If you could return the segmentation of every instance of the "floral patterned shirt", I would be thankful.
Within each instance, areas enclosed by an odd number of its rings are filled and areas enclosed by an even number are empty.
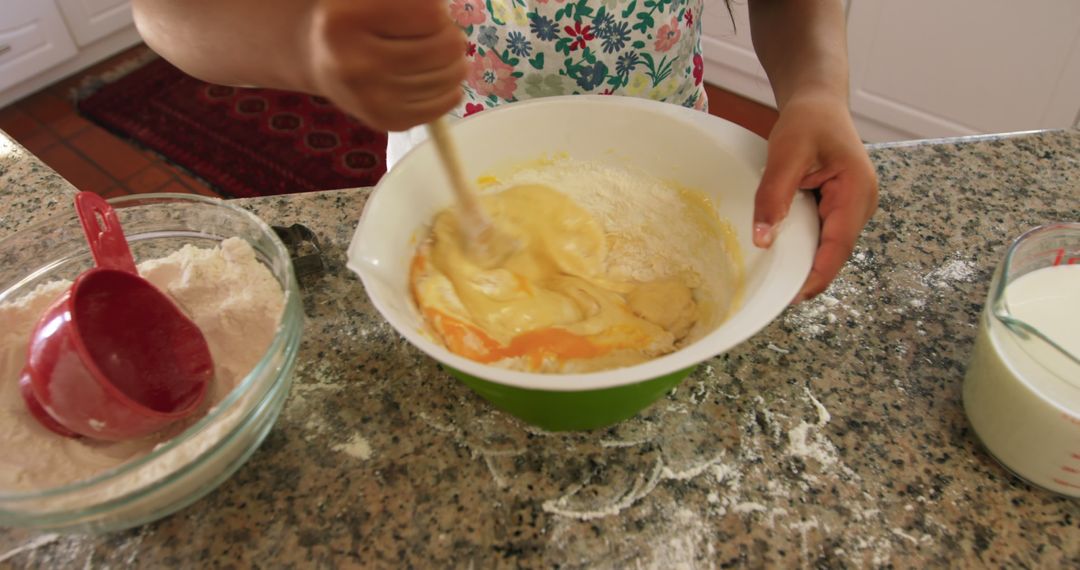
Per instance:
[[[463,117],[505,103],[537,97],[574,94],[613,94],[650,98],[705,110],[707,101],[702,83],[703,67],[700,37],[703,0],[450,0],[450,16],[467,33],[469,71],[464,87],[465,101],[455,114]]]

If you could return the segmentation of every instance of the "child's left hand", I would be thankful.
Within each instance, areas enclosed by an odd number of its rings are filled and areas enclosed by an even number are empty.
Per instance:
[[[778,224],[785,218],[794,196],[798,189],[820,189],[819,214],[822,222],[820,240],[810,274],[793,302],[800,302],[821,293],[836,276],[852,252],[858,235],[876,208],[878,192],[876,174],[847,109],[846,101],[823,94],[794,95],[785,105],[769,137],[766,168],[756,194],[753,239],[757,247],[769,247],[775,238]]]

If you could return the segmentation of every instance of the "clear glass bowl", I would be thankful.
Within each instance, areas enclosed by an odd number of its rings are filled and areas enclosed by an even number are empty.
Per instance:
[[[220,200],[181,194],[151,194],[111,199],[137,262],[166,255],[187,244],[210,248],[233,235],[247,240],[280,284],[286,296],[281,323],[266,353],[231,393],[196,423],[149,454],[77,483],[31,492],[0,491],[0,526],[73,531],[105,532],[127,528],[162,518],[203,497],[235,472],[259,446],[273,425],[287,396],[302,334],[302,306],[289,253],[271,228],[252,213]],[[29,227],[0,240],[0,304],[20,298],[39,285],[59,279],[71,279],[92,266],[92,259],[73,207],[69,212]]]

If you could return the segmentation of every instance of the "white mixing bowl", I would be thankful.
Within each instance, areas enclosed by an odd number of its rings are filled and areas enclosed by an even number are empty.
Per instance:
[[[539,158],[565,154],[574,159],[632,166],[654,176],[705,192],[735,231],[746,265],[743,305],[712,332],[675,352],[635,366],[585,374],[546,374],[515,371],[481,363],[453,354],[430,336],[409,292],[409,266],[417,245],[436,213],[454,201],[432,143],[422,144],[409,153],[382,180],[368,200],[348,252],[348,266],[359,275],[376,308],[411,343],[449,368],[455,375],[498,406],[534,424],[553,430],[596,428],[629,417],[667,391],[699,363],[728,350],[755,334],[783,311],[801,287],[810,270],[820,234],[814,198],[802,191],[796,196],[778,239],[768,251],[753,247],[751,237],[754,196],[766,160],[766,141],[730,122],[697,111],[649,100],[603,96],[570,96],[538,99],[486,111],[455,124],[451,129],[467,173],[472,178]]]

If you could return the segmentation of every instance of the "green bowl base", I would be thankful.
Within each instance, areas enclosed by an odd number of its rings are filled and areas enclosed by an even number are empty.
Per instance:
[[[517,388],[477,378],[445,365],[446,370],[496,407],[528,423],[552,432],[591,430],[610,426],[633,416],[672,389],[694,370],[694,366],[659,377],[629,385],[601,389],[580,391],[551,391]]]

